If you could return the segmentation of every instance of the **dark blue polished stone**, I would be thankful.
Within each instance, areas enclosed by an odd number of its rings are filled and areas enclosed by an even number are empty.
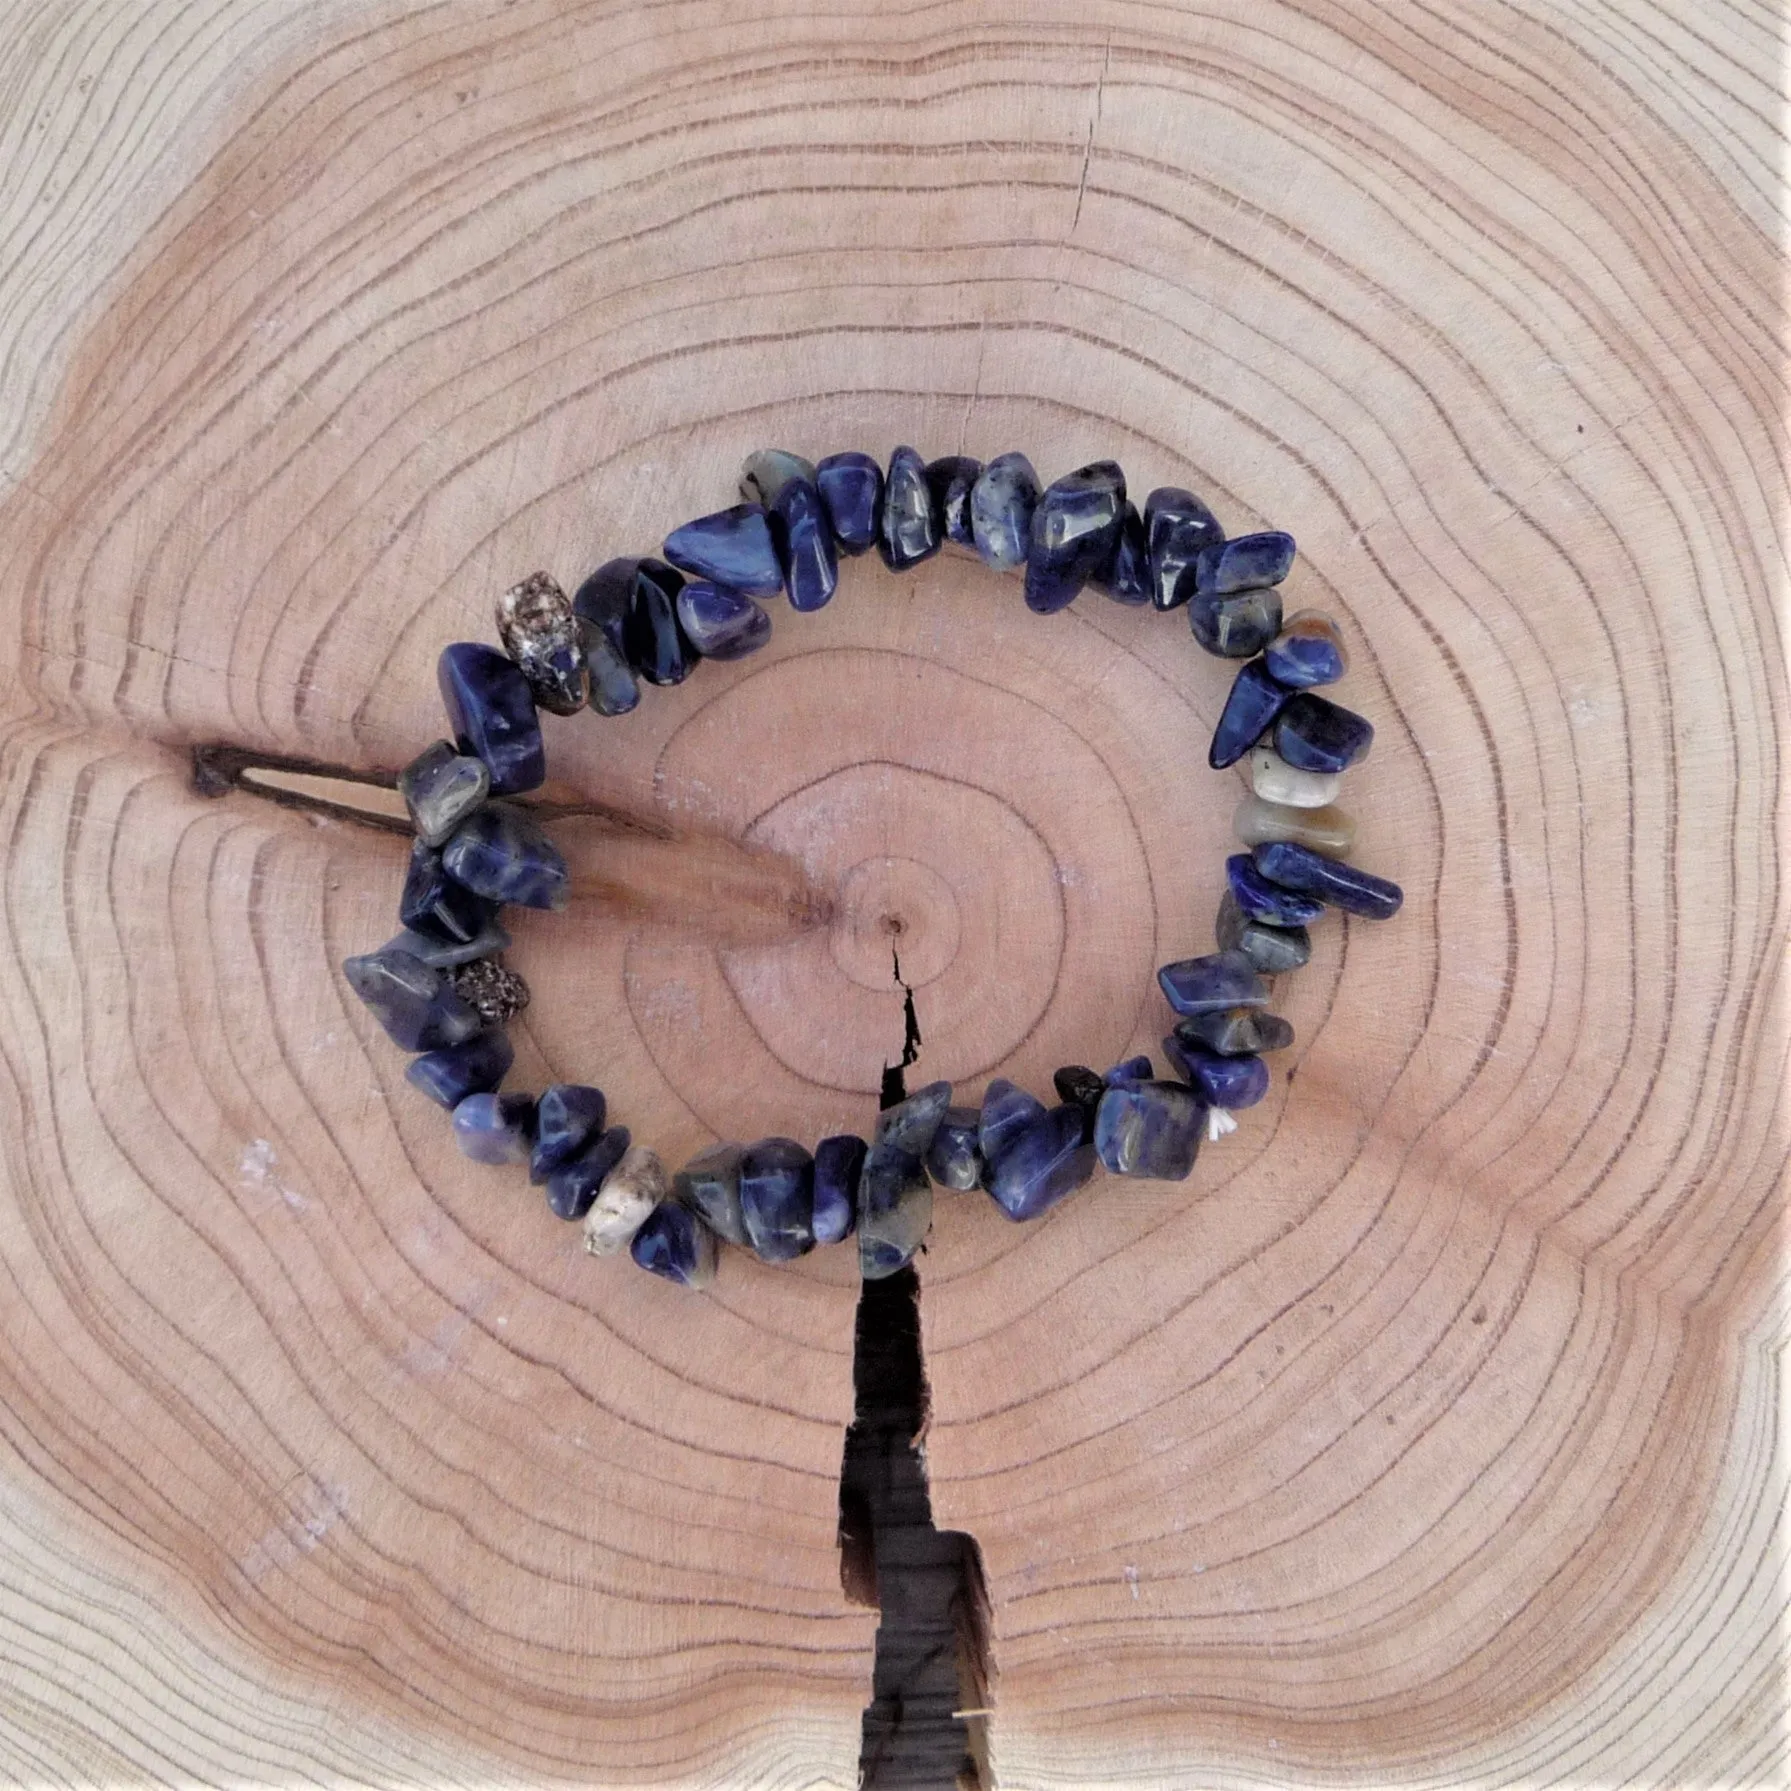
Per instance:
[[[866,1280],[888,1277],[913,1260],[931,1224],[934,1194],[921,1155],[883,1141],[871,1144],[860,1177],[857,1221],[861,1275]]]
[[[974,543],[985,563],[1000,571],[1024,565],[1029,551],[1032,515],[1040,494],[1039,480],[1026,455],[1015,452],[999,455],[984,466],[971,492],[970,507]]]
[[[1273,884],[1305,893],[1333,907],[1369,918],[1385,919],[1398,912],[1404,897],[1399,885],[1370,874],[1347,863],[1322,856],[1295,842],[1276,842],[1255,847],[1253,855],[1257,870]]]
[[[1237,853],[1225,860],[1228,889],[1247,919],[1275,926],[1288,927],[1307,925],[1322,916],[1324,904],[1316,899],[1272,882],[1264,876],[1249,853]]]
[[[1360,761],[1368,751],[1374,736],[1372,724],[1359,715],[1307,690],[1291,696],[1277,720],[1274,747],[1284,760],[1300,769],[1326,773],[1339,772]]]
[[[1110,560],[1114,553],[1126,500],[1124,474],[1116,462],[1100,460],[1056,480],[1043,492],[1033,513],[1025,577],[1025,602],[1036,613],[1054,613],[1072,602],[1089,579]]]
[[[522,673],[510,656],[482,643],[460,642],[444,647],[438,661],[438,683],[449,723],[461,752],[477,756],[488,766],[492,794],[513,794],[539,787],[546,778],[546,762],[540,726],[532,694]]]
[[[736,1143],[723,1142],[709,1148],[684,1166],[673,1177],[673,1195],[700,1213],[708,1226],[728,1243],[750,1247],[741,1206],[740,1175],[743,1147]]]
[[[1152,601],[1152,579],[1144,525],[1135,506],[1129,502],[1124,506],[1111,557],[1092,577],[1091,582],[1115,601],[1132,606],[1141,606]]]
[[[1177,1014],[1186,1015],[1240,1006],[1266,1007],[1269,993],[1254,965],[1241,952],[1224,951],[1179,961],[1161,967],[1157,975],[1165,997]]]
[[[410,1051],[430,1051],[464,1043],[485,1029],[485,1022],[436,969],[407,952],[388,947],[344,961],[343,971],[352,989],[397,1044]]]
[[[832,1135],[820,1141],[815,1150],[814,1185],[814,1233],[818,1246],[841,1242],[855,1227],[859,1184],[868,1148],[866,1141],[854,1135]]]
[[[570,879],[565,860],[529,814],[517,805],[493,802],[474,813],[459,829],[442,852],[446,873],[475,893],[501,903],[544,909],[564,909],[570,896]]]
[[[952,1084],[942,1080],[924,1086],[901,1101],[882,1110],[877,1117],[873,1138],[873,1147],[884,1147],[920,1158],[924,1155],[950,1103]]]
[[[1283,531],[1263,531],[1208,545],[1196,559],[1196,587],[1201,593],[1220,597],[1281,584],[1288,574],[1296,554],[1294,537]]]
[[[1094,1147],[1102,1165],[1112,1173],[1134,1177],[1167,1180],[1182,1180],[1192,1171],[1206,1119],[1205,1106],[1189,1087],[1176,1082],[1140,1080],[1107,1089],[1100,1102],[1094,1126]]]
[[[441,854],[419,840],[414,843],[400,901],[399,917],[402,927],[443,943],[463,945],[477,938],[496,916],[496,905],[462,885],[446,872]]]
[[[1114,1087],[1151,1080],[1154,1072],[1151,1059],[1145,1055],[1139,1055],[1115,1065],[1107,1071],[1103,1079],[1105,1087]]]
[[[461,1044],[428,1052],[414,1059],[405,1072],[409,1082],[450,1112],[468,1095],[495,1089],[514,1063],[514,1049],[502,1029],[492,1029]]]
[[[762,504],[744,503],[689,521],[667,536],[662,549],[665,559],[688,575],[705,578],[753,596],[771,596],[783,590],[783,579],[767,514]]]
[[[537,1131],[530,1164],[530,1180],[538,1185],[584,1150],[587,1144],[604,1130],[608,1107],[602,1090],[586,1085],[553,1084],[544,1091],[537,1103]]]
[[[532,1141],[535,1107],[534,1097],[519,1092],[503,1093],[486,1091],[468,1094],[453,1109],[452,1123],[455,1140],[463,1154],[472,1160],[491,1165],[521,1163],[528,1159]]]
[[[1282,623],[1282,604],[1279,592],[1271,587],[1227,595],[1217,595],[1196,590],[1187,604],[1190,629],[1202,649],[1221,657],[1247,659],[1262,651],[1280,631]]]
[[[581,622],[587,671],[590,683],[589,707],[598,715],[613,717],[631,713],[638,705],[640,696],[638,679],[623,654],[598,627]]]
[[[926,1153],[925,1164],[933,1180],[942,1186],[962,1192],[977,1186],[984,1167],[978,1146],[979,1112],[976,1108],[953,1106],[946,1109]]]
[[[814,1249],[814,1159],[805,1147],[791,1138],[773,1137],[758,1141],[744,1150],[740,1171],[740,1194],[742,1215],[751,1246],[762,1260],[773,1262],[790,1260]]]
[[[1307,610],[1285,620],[1283,632],[1263,651],[1266,668],[1277,681],[1293,690],[1335,682],[1344,676],[1348,663],[1333,619],[1321,611]]]
[[[859,451],[847,451],[825,457],[816,467],[816,484],[839,551],[853,557],[866,551],[877,542],[883,490],[883,472],[877,460]]]
[[[677,595],[682,593],[682,579],[675,591],[667,591],[665,582],[642,571],[634,580],[621,625],[622,654],[631,668],[641,677],[660,687],[679,685],[695,667],[700,656],[698,650],[684,634],[677,620]]]
[[[1294,1035],[1291,1025],[1284,1019],[1261,1010],[1239,1008],[1186,1017],[1176,1023],[1173,1034],[1186,1046],[1196,1046],[1220,1055],[1235,1056],[1284,1049],[1292,1044]]]
[[[933,500],[924,461],[912,447],[899,446],[893,451],[884,486],[877,543],[883,562],[893,571],[904,571],[937,553],[943,542],[943,520]]]
[[[791,608],[801,612],[813,612],[828,603],[839,583],[838,561],[831,524],[817,486],[808,479],[792,478],[780,488],[770,510],[771,531]]]
[[[631,1137],[628,1127],[616,1126],[597,1134],[571,1159],[552,1171],[545,1179],[546,1198],[550,1209],[560,1218],[570,1220],[580,1219],[588,1212],[605,1180],[629,1148]]]
[[[944,456],[929,462],[926,469],[929,490],[946,539],[954,544],[974,547],[974,536],[971,500],[973,489],[982,471],[982,462],[968,456]]]
[[[696,1214],[675,1200],[661,1201],[646,1218],[630,1244],[630,1256],[638,1266],[682,1286],[701,1288],[713,1281],[716,1270],[717,1249],[715,1235]]]
[[[482,760],[472,755],[462,755],[446,741],[437,741],[401,771],[397,784],[417,833],[425,845],[439,848],[458,826],[490,793],[489,771]]]
[[[1186,1045],[1172,1033],[1164,1041],[1164,1049],[1172,1065],[1185,1076],[1201,1100],[1211,1106],[1233,1111],[1261,1102],[1269,1086],[1269,1071],[1261,1058],[1253,1055],[1229,1056],[1213,1053],[1195,1045]]]
[[[1220,950],[1240,952],[1264,975],[1282,974],[1300,968],[1309,961],[1311,953],[1310,937],[1305,926],[1282,928],[1255,921],[1246,916],[1228,887],[1222,896],[1215,923],[1215,940]]]
[[[1106,1087],[1104,1079],[1087,1066],[1066,1066],[1055,1071],[1053,1077],[1054,1087],[1061,1104],[1078,1106],[1084,1114],[1087,1135],[1092,1138],[1095,1112]]]
[[[1143,520],[1150,566],[1151,600],[1156,609],[1168,611],[1188,601],[1194,591],[1196,562],[1202,552],[1223,540],[1223,531],[1210,509],[1193,493],[1183,488],[1156,488],[1146,499]]]
[[[1216,770],[1228,767],[1242,759],[1272,725],[1290,694],[1271,676],[1260,658],[1248,661],[1239,670],[1215,728],[1209,751],[1209,765]]]
[[[628,687],[637,673],[660,685],[680,682],[694,663],[694,651],[676,627],[675,601],[684,581],[681,572],[652,556],[609,560],[582,583],[573,599],[574,613],[585,626],[587,661],[593,680],[592,706],[603,713],[624,714],[638,702],[638,685],[633,686],[634,702],[628,701]],[[606,639],[612,652],[603,654],[593,647],[593,632]],[[615,660],[628,670],[627,685],[613,668]],[[605,687],[600,694],[596,685],[601,671]]]
[[[452,968],[506,951],[511,944],[510,934],[495,920],[490,920],[476,937],[463,943],[449,943],[407,929],[394,936],[383,949],[404,951],[437,969]]]
[[[677,620],[682,634],[703,657],[724,661],[741,658],[768,643],[772,628],[770,614],[749,596],[701,579],[686,582],[676,598]]]
[[[1086,1112],[1079,1104],[1064,1104],[1053,1108],[1009,1140],[998,1159],[991,1165],[987,1180],[988,1192],[1006,1216],[1018,1222],[1035,1218],[1091,1178],[1098,1163]]]
[[[1007,1079],[998,1078],[987,1085],[979,1117],[978,1146],[986,1165],[995,1164],[1010,1142],[1044,1116],[1047,1110],[1041,1101]]]

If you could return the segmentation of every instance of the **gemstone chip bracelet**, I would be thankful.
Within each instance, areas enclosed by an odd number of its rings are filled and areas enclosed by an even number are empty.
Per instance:
[[[1316,692],[1344,676],[1348,660],[1334,619],[1314,609],[1283,617],[1280,590],[1297,550],[1290,534],[1268,530],[1227,539],[1209,507],[1184,488],[1155,489],[1139,512],[1114,461],[1095,461],[1042,488],[1026,456],[923,458],[903,445],[884,467],[858,451],[810,462],[780,449],[755,452],[743,466],[740,503],[674,529],[658,557],[607,561],[570,598],[543,572],[513,587],[497,603],[498,647],[461,641],[443,649],[437,674],[453,740],[430,745],[398,778],[416,833],[394,940],[343,965],[348,983],[398,1045],[415,1053],[407,1079],[449,1112],[459,1149],[482,1164],[526,1164],[555,1216],[582,1223],[585,1246],[691,1287],[712,1281],[721,1241],[782,1262],[856,1234],[864,1277],[889,1276],[910,1261],[931,1228],[934,1187],[986,1191],[1009,1220],[1035,1219],[1103,1169],[1112,1174],[1170,1181],[1190,1175],[1202,1137],[1216,1141],[1270,1086],[1263,1055],[1291,1045],[1292,1027],[1268,1011],[1268,977],[1303,966],[1311,953],[1308,926],[1329,907],[1380,920],[1400,909],[1400,887],[1348,864],[1355,822],[1334,802],[1341,774],[1369,752],[1372,724]],[[1212,655],[1241,661],[1207,755],[1215,770],[1245,762],[1251,791],[1238,806],[1212,953],[1163,965],[1157,979],[1177,1020],[1162,1045],[1172,1077],[1140,1055],[1101,1074],[1079,1065],[1057,1070],[1051,1106],[1004,1078],[990,1082],[978,1107],[952,1105],[952,1085],[936,1081],[878,1113],[871,1136],[830,1135],[810,1150],[788,1136],[714,1145],[674,1173],[612,1117],[598,1087],[557,1083],[538,1096],[501,1088],[515,1055],[503,1027],[530,999],[522,979],[503,965],[502,907],[564,908],[571,888],[566,862],[526,807],[503,800],[542,786],[547,771],[539,713],[621,716],[638,706],[641,684],[678,685],[704,659],[737,660],[766,644],[772,619],[759,600],[783,592],[795,611],[820,609],[836,592],[840,560],[875,548],[892,571],[916,566],[950,542],[974,549],[991,568],[1022,572],[1026,605],[1041,614],[1065,608],[1090,584],[1120,604],[1186,610],[1194,638]]]

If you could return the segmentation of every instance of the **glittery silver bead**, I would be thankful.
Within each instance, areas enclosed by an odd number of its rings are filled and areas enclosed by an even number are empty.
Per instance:
[[[478,1013],[488,1027],[502,1026],[530,1004],[530,992],[524,978],[489,957],[446,969],[443,976],[461,998]]]
[[[498,631],[504,647],[519,667],[538,706],[558,715],[576,714],[588,698],[589,682],[580,630],[567,595],[547,573],[538,572],[506,591],[495,609]]]

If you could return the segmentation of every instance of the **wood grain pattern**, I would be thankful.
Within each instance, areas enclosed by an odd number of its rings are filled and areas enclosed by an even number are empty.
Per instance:
[[[934,1516],[981,1544],[993,1611],[990,1767],[1000,1785],[1783,1783],[1783,791],[1785,490],[1781,20],[1744,0],[1373,6],[1368,0],[854,8],[446,0],[382,7],[19,0],[0,6],[0,641],[0,1177],[0,1771],[19,1781],[183,1778],[845,1785],[855,1771],[874,1617],[842,1596],[835,1533],[856,1285],[838,1252],[776,1272],[733,1257],[709,1300],[587,1258],[530,1196],[461,1161],[334,969],[388,934],[401,842],[189,784],[197,740],[389,770],[439,731],[432,659],[537,565],[566,580],[724,500],[749,448],[1029,452],[1047,477],[1099,453],[1301,539],[1290,595],[1343,615],[1377,751],[1353,783],[1364,861],[1409,889],[1396,924],[1332,928],[1284,1001],[1300,1039],[1268,1102],[1181,1187],[1103,1185],[1023,1231],[978,1197],[946,1200],[921,1275]],[[582,800],[639,823],[591,842],[600,898],[518,931],[520,1082],[587,1074],[672,1159],[719,1135],[863,1125],[903,1028],[891,939],[915,994],[925,1075],[1023,1078],[1156,1045],[1155,963],[1207,946],[1234,789],[1201,763],[1226,676],[1172,625],[1091,599],[1046,622],[970,561],[944,556],[901,581],[859,560],[835,603],[617,723],[555,726],[553,772]]]

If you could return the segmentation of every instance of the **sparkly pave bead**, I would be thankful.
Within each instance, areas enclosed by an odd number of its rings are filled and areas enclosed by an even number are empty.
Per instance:
[[[885,480],[876,545],[885,564],[892,571],[904,571],[937,553],[943,543],[943,522],[934,503],[924,462],[913,448],[900,445],[893,451]]]
[[[1285,1019],[1260,1010],[1240,1008],[1213,1012],[1181,1019],[1172,1032],[1186,1046],[1197,1046],[1220,1055],[1233,1056],[1285,1049],[1293,1043],[1293,1029]]]
[[[531,1180],[538,1185],[544,1183],[551,1174],[577,1156],[604,1128],[608,1107],[603,1092],[594,1086],[557,1084],[549,1086],[538,1099],[536,1136],[530,1162]]]
[[[820,1141],[815,1150],[814,1187],[814,1233],[818,1246],[841,1242],[855,1227],[859,1183],[868,1149],[867,1141],[854,1135],[832,1135]]]
[[[1250,795],[1240,802],[1234,813],[1233,828],[1235,837],[1247,847],[1286,841],[1301,844],[1330,858],[1346,857],[1355,839],[1355,819],[1340,807],[1304,808],[1268,802]]]
[[[1322,916],[1324,904],[1312,897],[1273,883],[1263,875],[1251,855],[1239,853],[1229,856],[1225,866],[1229,892],[1245,915],[1252,920],[1285,927],[1308,924]]]
[[[1168,1081],[1130,1081],[1104,1091],[1094,1121],[1094,1147],[1101,1164],[1112,1173],[1139,1178],[1181,1180],[1191,1173],[1205,1126],[1206,1107],[1188,1086]]]
[[[1252,962],[1240,952],[1224,951],[1167,964],[1158,971],[1159,983],[1170,1006],[1181,1016],[1241,1006],[1267,1007],[1268,991]]]
[[[836,592],[839,579],[837,554],[832,529],[824,504],[812,478],[793,478],[782,486],[770,508],[771,532],[789,602],[797,612],[812,612],[824,606]]]
[[[452,1121],[455,1140],[462,1153],[472,1160],[492,1166],[525,1162],[530,1152],[536,1104],[531,1096],[521,1093],[478,1092],[467,1095],[454,1107]]]
[[[1295,689],[1331,683],[1341,679],[1348,670],[1348,656],[1335,622],[1322,611],[1307,608],[1287,617],[1277,638],[1263,651],[1268,671],[1282,685]]]
[[[1397,913],[1404,899],[1400,886],[1292,842],[1276,842],[1257,846],[1252,854],[1257,871],[1275,886],[1300,891],[1328,905],[1368,918],[1385,919]]]
[[[708,1226],[725,1241],[743,1247],[750,1247],[741,1206],[740,1173],[744,1149],[738,1143],[723,1142],[709,1148],[680,1169],[673,1178],[673,1195],[701,1215]]]
[[[1083,467],[1054,482],[1043,492],[1033,513],[1025,577],[1025,602],[1036,613],[1054,613],[1071,603],[1089,579],[1113,557],[1126,499],[1124,473],[1115,461],[1099,461]]]
[[[570,877],[563,857],[527,812],[513,804],[493,802],[478,810],[459,829],[442,852],[443,863],[449,875],[478,894],[502,903],[545,909],[564,909],[570,897]]]
[[[883,472],[877,460],[859,451],[847,451],[825,457],[817,466],[815,480],[838,550],[852,557],[863,553],[877,542],[883,491]]]
[[[439,971],[407,952],[389,947],[346,960],[342,969],[352,989],[395,1042],[406,1050],[431,1051],[465,1043],[486,1028],[476,1011],[459,996]]]
[[[775,1262],[791,1260],[813,1249],[814,1161],[808,1150],[792,1138],[772,1137],[757,1141],[743,1152],[740,1173],[740,1192],[742,1215],[750,1244],[762,1261]]]
[[[1276,586],[1286,578],[1297,552],[1293,536],[1279,530],[1254,533],[1210,545],[1201,551],[1196,561],[1196,587],[1201,593],[1219,597]]]
[[[1301,808],[1327,807],[1333,803],[1340,787],[1340,778],[1336,773],[1324,774],[1298,769],[1289,764],[1269,745],[1258,745],[1248,756],[1248,775],[1255,794],[1266,801]]]
[[[546,1203],[555,1215],[567,1221],[577,1221],[587,1215],[606,1180],[622,1160],[632,1143],[628,1127],[614,1126],[592,1138],[579,1153],[548,1175],[545,1184]]]
[[[1087,1112],[1078,1104],[1063,1104],[1051,1109],[1008,1141],[999,1158],[991,1165],[986,1184],[992,1199],[1007,1217],[1018,1222],[1035,1218],[1092,1178],[1097,1162]]]
[[[1042,1102],[1007,1079],[998,1078],[987,1085],[979,1115],[978,1146],[986,1165],[993,1166],[1011,1141],[1043,1117],[1047,1110]]]
[[[1228,888],[1222,896],[1215,924],[1215,941],[1222,951],[1242,953],[1263,975],[1283,974],[1302,967],[1309,961],[1311,953],[1310,937],[1304,926],[1281,928],[1254,921],[1245,915]]]
[[[538,572],[507,590],[497,602],[496,623],[502,644],[523,674],[537,706],[557,715],[572,715],[584,707],[588,696],[588,673],[580,627],[565,592],[546,572]]]
[[[974,543],[986,564],[997,570],[1009,570],[1025,564],[1030,541],[1031,519],[1041,491],[1037,476],[1028,458],[1022,453],[1005,453],[990,461],[982,470],[971,492],[970,507]]]
[[[1296,769],[1325,774],[1339,773],[1367,756],[1375,730],[1365,718],[1310,692],[1299,692],[1290,698],[1277,720],[1273,744],[1281,758]]]
[[[753,596],[772,596],[783,590],[783,578],[765,508],[760,503],[739,504],[685,523],[665,538],[662,550],[665,559],[685,574],[706,579]]]
[[[857,1220],[861,1276],[868,1281],[892,1275],[913,1259],[931,1225],[934,1193],[921,1156],[881,1140],[870,1145],[860,1177]]]
[[[1196,564],[1201,553],[1223,540],[1223,530],[1209,508],[1191,492],[1181,488],[1159,488],[1151,492],[1146,501],[1143,518],[1151,576],[1151,600],[1155,608],[1166,611],[1188,602],[1194,590]]]
[[[599,1256],[615,1255],[629,1246],[650,1212],[669,1195],[668,1177],[660,1157],[645,1146],[630,1144],[614,1168],[608,1173],[584,1218],[583,1244],[588,1253]]]
[[[1233,1111],[1256,1104],[1265,1097],[1269,1084],[1269,1071],[1261,1058],[1253,1055],[1227,1056],[1207,1051],[1203,1047],[1185,1044],[1173,1033],[1164,1039],[1164,1050],[1171,1063],[1188,1080],[1203,1103],[1210,1107]]]
[[[1091,576],[1091,583],[1114,601],[1130,606],[1143,606],[1151,601],[1152,585],[1148,550],[1143,522],[1135,506],[1129,502],[1124,506],[1110,559]]]
[[[487,958],[446,970],[444,974],[457,993],[475,1009],[488,1027],[502,1027],[530,1004],[530,992],[524,979],[518,974]]]
[[[978,1147],[979,1109],[952,1105],[946,1110],[928,1147],[924,1160],[929,1174],[936,1183],[953,1190],[966,1191],[978,1185],[984,1167]]]
[[[1240,668],[1217,723],[1209,750],[1209,766],[1222,770],[1244,757],[1270,728],[1288,698],[1288,692],[1270,677],[1262,660],[1254,658]]]
[[[541,732],[533,698],[521,671],[507,655],[482,643],[459,642],[444,648],[438,660],[438,683],[450,725],[462,753],[479,757],[488,769],[492,794],[514,794],[539,787],[546,778],[546,762]]]
[[[1205,651],[1221,657],[1247,660],[1265,648],[1280,629],[1282,614],[1279,593],[1271,588],[1256,589],[1231,595],[1218,595],[1196,589],[1188,602],[1189,624],[1194,637]]]
[[[514,1063],[514,1048],[503,1031],[493,1029],[458,1045],[431,1051],[415,1058],[406,1070],[407,1080],[437,1104],[451,1112],[467,1095],[495,1090]]]
[[[400,898],[399,923],[408,930],[449,943],[463,944],[475,938],[496,915],[492,903],[459,883],[445,869],[442,855],[419,840],[414,843]]]
[[[964,546],[974,546],[973,520],[970,506],[973,489],[982,471],[982,463],[968,456],[945,456],[928,463],[926,470],[929,489],[947,541]]]
[[[741,658],[763,646],[770,638],[772,627],[770,615],[751,597],[704,580],[692,580],[683,585],[676,598],[676,615],[681,632],[703,657],[724,661]]]
[[[484,802],[489,794],[490,774],[484,762],[476,756],[458,753],[449,742],[437,741],[400,772],[397,784],[419,838],[425,846],[440,847],[467,816]]]
[[[638,1266],[680,1285],[700,1289],[713,1283],[718,1255],[715,1236],[697,1215],[674,1199],[662,1201],[650,1212],[630,1244],[631,1258]]]
[[[816,467],[804,458],[788,451],[777,449],[766,449],[752,452],[743,463],[739,480],[740,498],[747,503],[760,505],[769,512],[782,491],[792,482],[805,482],[813,486],[816,476]]]

